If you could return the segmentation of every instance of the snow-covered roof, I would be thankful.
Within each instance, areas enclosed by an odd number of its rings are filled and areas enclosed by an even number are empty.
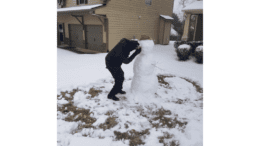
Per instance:
[[[88,5],[84,6],[70,7],[57,9],[57,12],[61,12],[72,11],[84,10],[88,10],[104,5],[102,4],[97,4],[93,5]]]
[[[169,16],[165,15],[159,15],[162,17],[169,20],[173,20],[173,18]]]
[[[182,11],[191,10],[203,10],[203,1],[196,1],[194,2],[182,9]]]

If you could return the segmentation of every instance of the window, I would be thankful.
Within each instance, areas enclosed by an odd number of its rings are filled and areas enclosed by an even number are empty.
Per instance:
[[[152,0],[145,0],[145,4],[150,6],[152,4]]]
[[[64,5],[65,4],[65,0],[57,0],[58,4],[60,5]]]
[[[77,0],[78,4],[87,4],[88,2],[88,0]]]

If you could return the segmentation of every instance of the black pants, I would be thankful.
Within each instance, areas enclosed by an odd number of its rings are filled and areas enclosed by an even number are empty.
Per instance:
[[[112,89],[108,95],[111,96],[113,96],[120,92],[122,90],[124,78],[124,73],[121,67],[107,67],[108,69],[111,73],[115,81],[115,83]]]

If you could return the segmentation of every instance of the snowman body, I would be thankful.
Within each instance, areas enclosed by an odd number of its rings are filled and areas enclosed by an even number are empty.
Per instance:
[[[153,97],[157,91],[158,85],[158,81],[155,70],[155,61],[154,56],[152,52],[153,50],[154,44],[153,40],[140,40],[139,43],[142,49],[141,53],[136,57],[134,64],[134,69],[133,67],[134,74],[131,86],[131,92],[134,96],[135,100],[148,98]]]

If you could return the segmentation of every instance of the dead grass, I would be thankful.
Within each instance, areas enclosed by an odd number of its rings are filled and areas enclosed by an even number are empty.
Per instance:
[[[142,138],[145,138],[147,134],[148,135],[150,134],[149,129],[144,130],[140,132],[136,131],[133,129],[122,133],[118,131],[114,131],[115,136],[116,140],[128,140],[130,141],[129,145],[132,146],[144,145],[145,144],[142,140]]]
[[[67,103],[57,107],[57,110],[63,113],[64,114],[71,113],[73,114],[68,114],[66,118],[65,117],[65,121],[72,122],[76,122],[80,121],[84,124],[79,124],[79,126],[77,130],[80,130],[84,128],[95,128],[95,127],[91,125],[95,122],[96,122],[96,119],[90,116],[92,113],[89,109],[77,108],[73,103],[74,96],[76,92],[81,91],[85,93],[85,94],[89,93],[91,95],[91,99],[92,98],[99,95],[102,91],[103,90],[95,89],[93,86],[89,91],[89,92],[78,89],[73,89],[73,90],[69,92],[70,91],[61,92],[61,96],[66,100],[70,103]],[[57,96],[57,98],[60,98],[60,96]],[[101,88],[103,88],[102,86]],[[70,96],[67,96],[68,95]]]
[[[164,80],[166,77],[176,77],[172,75],[158,75],[158,77],[157,75],[158,81],[160,85],[161,86],[162,86],[169,89],[172,89],[169,84],[169,83]]]
[[[164,136],[158,137],[159,141],[159,143],[163,143],[164,145],[165,146],[179,146],[179,142],[175,140],[173,140],[169,142],[168,142],[164,139],[170,139],[175,136],[172,134],[167,133],[169,132],[164,132]]]
[[[170,88],[169,83],[164,80],[164,79],[168,77],[169,78],[174,77],[176,76],[170,75],[158,75],[157,77],[158,79],[158,83],[159,81],[160,85],[166,88],[171,89],[171,86]],[[203,93],[203,88],[200,87],[197,82],[191,80],[183,77],[179,77],[187,81],[188,82],[189,82],[195,87],[197,92],[202,93]]]
[[[76,133],[84,128],[95,128],[93,129],[99,128],[104,130],[114,128],[118,123],[113,115],[114,111],[108,111],[105,115],[109,116],[104,123],[100,124],[97,128],[92,125],[97,120],[91,116],[92,112],[88,109],[78,108],[73,104],[73,100],[75,93],[82,90],[77,88],[69,92],[68,91],[62,92],[60,96],[57,95],[57,98],[61,98],[61,97],[70,102],[59,107],[58,106],[58,110],[64,114],[72,113],[74,114],[68,114],[64,121],[73,122],[81,121],[81,123],[75,131]],[[174,119],[166,117],[166,115],[170,115],[172,114],[170,110],[166,110],[162,108],[150,113],[155,116],[149,120],[153,127],[157,128],[161,127],[174,128],[178,125],[184,129],[188,122],[183,122],[179,121],[176,116]],[[130,146],[144,145],[145,143],[141,140],[150,134],[149,129],[144,130],[139,132],[132,129],[122,133],[118,131],[114,131],[115,136],[116,140],[122,140],[122,139],[130,141]],[[166,146],[179,146],[178,141],[173,140],[169,142],[167,139],[170,139],[174,136],[167,133],[165,133],[164,136],[158,138],[160,143],[162,143]],[[169,83],[164,80],[167,77],[176,77],[169,75],[158,75],[158,80],[161,86],[166,88],[171,89]],[[92,99],[97,96],[103,91],[98,88],[92,87],[88,92],[82,91],[86,94],[90,94]],[[195,86],[197,91],[201,93],[203,92],[202,88],[195,82],[188,79],[182,78],[191,83]],[[149,118],[143,113],[143,109],[137,109],[143,116]],[[178,100],[176,103],[181,104],[185,101],[181,100]],[[126,129],[130,127],[126,122],[124,125]],[[86,133],[81,136],[88,136]],[[157,123],[153,123],[154,121],[158,121]],[[98,138],[104,138],[103,136]],[[104,88],[103,86],[99,88]]]
[[[176,101],[172,101],[177,104],[182,104],[188,101],[188,99],[182,100],[183,99],[179,99]]]
[[[78,89],[73,89],[72,91],[68,92],[69,91],[61,92],[61,95],[65,100],[70,101],[72,100],[76,92],[81,91],[85,93],[86,95],[87,93],[87,92],[77,88]],[[67,93],[68,95],[69,93],[70,97],[66,96]],[[57,95],[57,97],[58,97],[58,96]]]
[[[174,119],[166,117],[164,116],[167,115],[171,115],[171,112],[168,110],[166,110],[162,108],[158,110],[154,112],[153,111],[153,115],[157,115],[155,117],[148,121],[152,124],[152,127],[157,128],[155,129],[164,127],[171,128],[175,128],[178,124],[183,130],[185,127],[186,124],[187,126],[187,122],[182,122],[176,119],[178,118],[176,116]],[[156,121],[158,122],[153,122]]]
[[[187,81],[188,82],[189,82],[195,87],[197,92],[202,93],[203,93],[203,88],[200,87],[197,82],[191,80],[183,77],[179,77]]]
[[[110,116],[112,116],[114,112],[115,111],[110,110],[108,111],[107,111],[105,115]]]
[[[98,96],[101,92],[102,94],[102,90],[96,89],[93,87],[89,90],[88,94],[92,95],[91,96],[91,98]]]
[[[112,128],[118,124],[117,120],[116,122],[116,117],[108,117],[105,122],[105,123],[100,124],[99,127],[99,128],[104,130],[104,132],[107,128],[108,129]]]
[[[190,80],[192,79],[186,79],[188,78],[180,77],[185,80],[186,80],[186,81],[191,83],[196,89],[197,92],[202,93],[201,97],[197,100],[203,100],[203,88],[199,86],[197,82]],[[202,106],[203,108],[203,105]]]
[[[79,128],[79,129],[86,128],[93,128],[92,124],[96,121],[96,119],[90,116],[92,112],[91,113],[89,109],[84,109],[75,107],[72,102],[67,103],[69,104],[64,104],[63,106],[58,108],[58,111],[60,111],[64,114],[68,113],[69,112],[74,114],[69,114],[65,119],[65,121],[72,122],[76,122],[80,121],[86,124],[81,125]]]

